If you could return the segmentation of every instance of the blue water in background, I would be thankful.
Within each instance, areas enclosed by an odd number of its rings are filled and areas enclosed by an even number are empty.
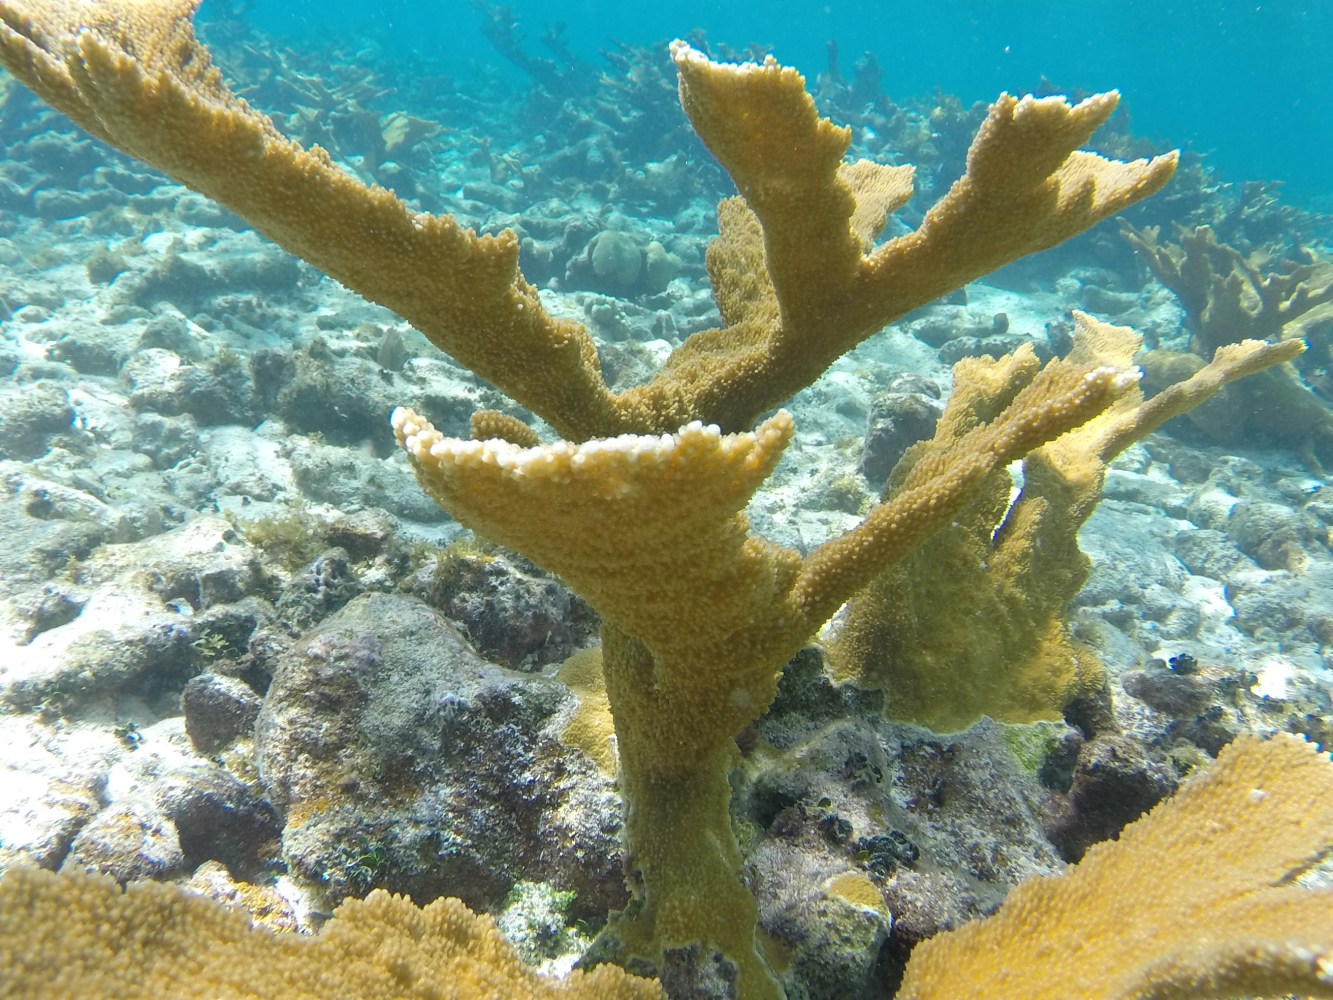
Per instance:
[[[618,41],[650,45],[702,28],[712,42],[744,48],[753,43],[769,45],[780,62],[798,67],[811,80],[827,66],[826,43],[837,40],[843,76],[850,77],[855,60],[868,49],[884,69],[883,88],[891,98],[904,99],[944,90],[968,102],[993,99],[1001,90],[1028,92],[1047,80],[1063,91],[1121,89],[1135,133],[1196,150],[1226,181],[1281,180],[1287,200],[1333,211],[1333,0],[1213,0],[1088,0],[1076,2],[978,0],[805,2],[786,0],[759,5],[680,0],[674,4],[512,1],[510,6],[533,55],[549,56],[538,40],[544,26],[563,21],[569,46],[599,72],[607,68],[597,51]],[[260,28],[299,44],[303,37],[351,41],[366,36],[433,61],[465,86],[467,73],[487,66],[514,72],[479,32],[482,16],[471,3],[385,0],[370,5],[341,0],[251,0],[243,16]]]

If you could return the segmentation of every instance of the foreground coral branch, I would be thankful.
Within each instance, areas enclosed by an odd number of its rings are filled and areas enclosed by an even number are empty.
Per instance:
[[[1333,890],[1303,888],[1294,880],[1333,849],[1333,768],[1326,755],[1297,737],[1279,735],[1266,742],[1243,735],[1221,753],[1216,763],[1172,798],[1124,830],[1117,841],[1094,846],[1079,865],[1061,878],[1034,880],[1017,887],[994,916],[938,937],[916,948],[899,996],[903,1000],[943,1000],[979,996],[1033,1000],[1263,996],[1333,997]]]
[[[420,909],[408,899],[376,889],[366,899],[345,901],[315,938],[252,927],[244,914],[177,886],[149,882],[123,889],[110,877],[74,872],[60,875],[25,866],[9,871],[0,883],[0,983],[7,998],[158,996],[197,997],[213,1000],[323,1000],[334,997],[362,1000],[489,1000],[500,996],[540,1000],[661,1000],[658,985],[608,966],[563,981],[542,977],[528,970],[489,917],[475,914],[456,899],[440,899]]]

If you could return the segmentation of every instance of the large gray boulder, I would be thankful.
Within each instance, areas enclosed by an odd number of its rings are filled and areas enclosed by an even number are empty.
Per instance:
[[[518,879],[541,880],[577,893],[574,916],[603,914],[627,899],[619,864],[619,807],[610,782],[586,755],[559,740],[577,701],[566,686],[549,678],[520,674],[488,663],[475,653],[442,615],[412,597],[374,593],[361,595],[305,635],[281,658],[256,727],[256,749],[261,778],[284,820],[284,856],[293,873],[310,884],[324,883],[330,902],[380,886],[409,894],[420,904],[442,895],[457,896],[475,908],[497,908]]]

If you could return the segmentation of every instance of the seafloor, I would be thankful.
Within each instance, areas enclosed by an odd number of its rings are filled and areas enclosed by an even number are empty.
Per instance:
[[[595,616],[555,579],[463,532],[423,494],[393,440],[387,414],[399,404],[428,413],[444,433],[465,436],[474,409],[514,407],[403,324],[272,246],[223,210],[106,148],[6,80],[0,107],[0,866],[20,858],[134,879],[180,880],[244,905],[272,925],[313,927],[343,895],[385,886],[423,901],[449,894],[494,914],[532,960],[566,968],[608,911],[624,905],[615,786],[595,760],[558,742],[576,704],[556,667],[596,638]],[[913,943],[993,907],[1022,878],[1056,871],[1160,800],[1239,732],[1293,731],[1325,742],[1332,716],[1333,582],[1329,342],[1333,316],[1303,326],[1312,347],[1294,373],[1309,412],[1246,417],[1272,400],[1237,396],[1219,420],[1180,420],[1120,456],[1080,540],[1093,569],[1070,614],[1075,635],[1098,651],[1110,674],[1100,705],[1033,727],[984,722],[953,736],[884,720],[881,696],[831,684],[812,649],[792,663],[775,709],[745,740],[736,816],[766,932],[789,945],[792,975],[807,996],[888,996]],[[632,385],[689,333],[717,322],[703,263],[726,182],[680,114],[665,49],[612,51],[598,67],[511,54],[525,79],[453,79],[374,49],[289,52],[225,20],[205,32],[232,81],[290,135],[325,146],[352,173],[488,232],[511,226],[523,239],[522,267],[551,311],[584,321],[600,341],[609,381]],[[907,444],[929,433],[957,359],[1032,344],[1044,358],[1068,346],[1071,308],[1140,330],[1150,348],[1189,349],[1192,317],[1111,221],[1064,246],[1017,264],[889,327],[791,402],[798,439],[748,513],[757,532],[803,551],[856,521]],[[1171,188],[1128,214],[1134,227],[1161,226],[1162,242],[1204,225],[1264,275],[1306,265],[1328,298],[1330,219],[1284,203],[1273,184],[1225,184],[1189,152]],[[810,82],[825,115],[853,125],[856,154],[918,165],[918,196],[890,226],[909,227],[957,174],[982,111],[948,99],[895,105],[866,60]],[[826,881],[851,865],[871,875],[886,904],[860,912],[855,935],[830,940]],[[1154,151],[1113,123],[1098,140],[1117,157]]]

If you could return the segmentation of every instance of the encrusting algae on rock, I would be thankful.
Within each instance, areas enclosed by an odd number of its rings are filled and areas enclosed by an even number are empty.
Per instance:
[[[793,421],[784,411],[755,422],[820,376],[833,361],[898,317],[1010,261],[1061,242],[1162,188],[1175,170],[1176,154],[1125,163],[1078,150],[1116,107],[1114,92],[1071,104],[1059,97],[999,97],[972,142],[965,173],[909,233],[877,244],[886,219],[912,194],[912,169],[845,160],[851,132],[819,117],[800,74],[773,61],[717,64],[684,42],[671,45],[683,105],[697,133],[734,180],[739,196],[723,202],[707,265],[723,326],[689,336],[646,383],[617,394],[605,385],[594,340],[582,326],[552,317],[519,271],[517,235],[478,236],[447,216],[424,216],[384,189],[364,185],[337,168],[324,150],[299,146],[231,91],[192,31],[193,0],[112,0],[94,5],[64,0],[0,0],[0,59],[17,77],[89,132],[220,202],[286,249],[413,324],[440,349],[547,422],[565,441],[543,445],[513,418],[484,415],[473,425],[485,441],[448,439],[413,412],[396,410],[393,428],[424,486],[455,519],[559,575],[603,617],[601,660],[616,734],[632,900],[603,933],[604,952],[668,975],[679,956],[716,968],[742,999],[782,996],[783,986],[757,938],[757,914],[731,823],[728,770],[737,756],[734,738],[770,705],[784,664],[843,603],[950,525],[1008,465],[1113,409],[1134,390],[1138,373],[1123,359],[1075,358],[1041,367],[1029,355],[990,364],[1009,374],[974,401],[974,414],[949,447],[917,456],[904,481],[855,528],[804,555],[752,534],[743,510],[793,439]],[[348,928],[360,913],[390,908],[412,928],[412,946],[433,947],[416,931],[457,905],[438,901],[421,910],[377,896],[346,908]],[[44,876],[20,875],[2,891],[28,894],[27,911],[50,932],[64,887]],[[425,985],[425,966],[387,941],[391,973]],[[1287,354],[1255,348],[1240,374],[1282,361]],[[611,971],[583,982],[621,984],[634,996],[650,989]],[[1188,380],[1176,394],[1182,410],[1203,397],[1204,384]],[[215,914],[179,928],[186,938],[226,922]],[[127,945],[110,951],[132,962],[153,960]],[[489,961],[509,964],[483,931]],[[215,972],[193,965],[204,991]],[[330,944],[329,963],[347,960]]]

